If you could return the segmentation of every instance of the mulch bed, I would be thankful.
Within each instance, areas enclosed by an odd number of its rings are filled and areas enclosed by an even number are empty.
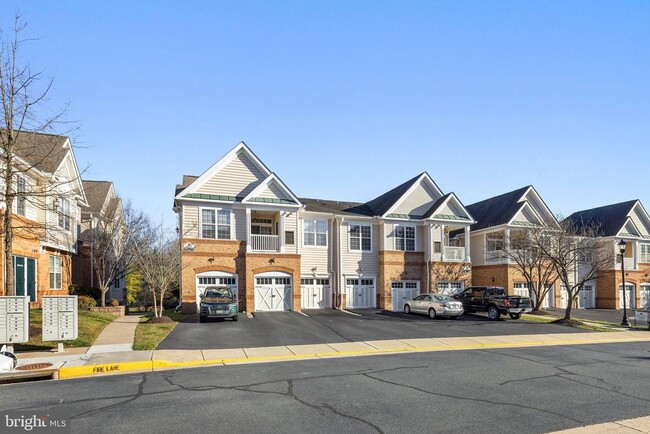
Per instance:
[[[577,327],[584,324],[582,322],[574,319],[568,320],[563,319],[559,319],[551,323],[555,324],[559,324],[573,327]]]
[[[153,317],[147,322],[150,323],[154,324],[163,323],[173,323],[174,321],[170,318],[166,316],[163,316],[159,317]]]

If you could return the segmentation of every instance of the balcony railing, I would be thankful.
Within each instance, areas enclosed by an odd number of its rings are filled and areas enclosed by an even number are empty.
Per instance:
[[[250,248],[252,251],[275,252],[280,250],[279,235],[250,235],[251,245],[250,243]]]
[[[634,258],[625,257],[624,260],[624,268],[627,269],[635,269],[635,267]],[[620,268],[620,255],[617,255],[616,260],[616,262]]]
[[[485,261],[486,263],[490,263],[505,262],[507,257],[505,251],[501,250],[498,250],[494,251],[487,251],[485,255]]]
[[[465,247],[458,247],[444,246],[444,257],[445,261],[464,261],[465,257]]]

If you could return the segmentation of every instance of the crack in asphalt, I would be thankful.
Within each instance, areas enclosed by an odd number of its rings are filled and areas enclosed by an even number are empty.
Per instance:
[[[508,406],[545,413],[564,418],[577,423],[583,423],[585,422],[563,414],[552,411],[516,403],[501,402],[493,401],[486,399],[467,397],[430,391],[414,386],[375,377],[370,374],[361,374],[369,378],[384,383],[402,387],[420,392],[429,395],[438,397],[455,399],[463,401],[468,401],[494,405],[497,406]]]
[[[79,413],[71,417],[71,419],[76,419],[85,416],[90,416],[128,403],[136,400],[144,395],[144,386],[147,381],[147,374],[143,372],[141,381],[138,384],[138,388],[136,393],[125,400],[108,406],[97,409],[89,410],[85,412]],[[118,397],[114,399],[119,399]]]

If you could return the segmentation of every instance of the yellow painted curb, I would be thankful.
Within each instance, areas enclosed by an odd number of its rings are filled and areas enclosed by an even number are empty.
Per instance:
[[[148,361],[121,362],[102,364],[88,365],[69,367],[61,367],[58,372],[60,379],[88,376],[99,375],[113,374],[125,372],[142,371],[152,371],[152,360],[146,360]]]
[[[431,352],[457,350],[485,349],[487,348],[502,349],[522,347],[553,346],[599,344],[626,342],[637,342],[650,341],[650,336],[602,340],[591,339],[573,340],[561,340],[490,343],[482,343],[455,345],[438,345],[418,347],[411,346],[388,349],[370,349],[332,352],[252,357],[245,357],[222,359],[182,361],[153,360],[129,362],[87,365],[83,366],[63,367],[58,370],[59,379],[94,376],[142,371],[149,371],[178,368],[251,363],[256,362],[262,362],[285,361],[306,359],[387,354],[394,354],[408,352]]]

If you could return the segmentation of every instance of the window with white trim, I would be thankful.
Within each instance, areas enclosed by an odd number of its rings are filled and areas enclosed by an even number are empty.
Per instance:
[[[372,227],[368,225],[351,224],[349,227],[349,249],[352,251],[372,251],[372,240],[371,242],[372,234]]]
[[[62,198],[58,198],[58,207],[57,211],[58,217],[58,227],[66,230],[70,230],[70,224],[71,220],[70,215],[70,203],[68,199]]]
[[[504,232],[493,232],[487,234],[486,239],[486,249],[488,252],[497,251],[501,251],[505,249]]]
[[[640,251],[639,262],[646,263],[650,263],[650,244],[640,244]]]
[[[50,266],[49,270],[50,276],[50,289],[61,289],[62,285],[62,260],[60,256],[50,256]]]
[[[416,235],[415,234],[416,231],[414,226],[396,225],[394,230],[395,250],[408,251],[415,251],[415,246],[416,244],[415,239]]]
[[[25,177],[20,175],[16,175],[16,214],[23,216],[26,216],[26,200],[25,196],[26,190],[26,182]]]
[[[303,225],[303,246],[320,246],[327,247],[328,227],[327,220],[304,220]]]
[[[232,277],[199,277],[199,285],[236,285],[236,278]]]
[[[214,209],[201,209],[201,220],[200,224],[201,228],[201,238],[210,239],[220,239],[227,240],[231,239],[231,215],[230,210]]]

